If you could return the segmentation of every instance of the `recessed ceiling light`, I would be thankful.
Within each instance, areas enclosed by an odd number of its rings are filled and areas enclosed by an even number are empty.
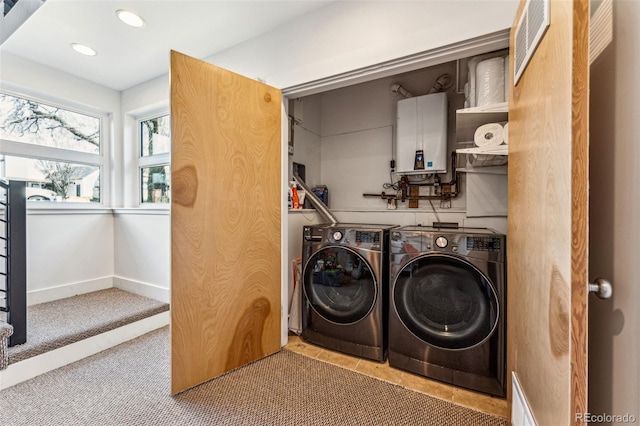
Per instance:
[[[72,43],[71,46],[75,51],[84,55],[90,56],[94,56],[98,53],[95,50],[88,46],[81,44],[76,43]]]
[[[145,21],[139,15],[132,11],[123,9],[121,9],[116,11],[116,14],[121,21],[130,26],[135,27],[142,27],[145,25]]]

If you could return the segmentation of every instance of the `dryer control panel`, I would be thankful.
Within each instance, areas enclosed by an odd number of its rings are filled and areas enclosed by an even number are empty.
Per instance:
[[[404,227],[392,230],[390,239],[392,255],[413,255],[417,253],[448,253],[461,256],[465,256],[497,262],[504,262],[506,257],[506,236],[491,230],[476,228],[462,228],[450,230],[413,226],[411,227]]]
[[[334,229],[329,237],[329,242],[336,244],[343,244],[366,249],[373,250],[381,250],[381,231],[364,230],[346,229],[342,230]]]
[[[387,245],[386,242],[388,231],[384,229],[362,229],[339,226],[305,226],[303,229],[303,243],[309,245],[314,245],[318,244],[325,245],[330,244],[335,245],[356,247],[376,251],[380,251]]]
[[[466,246],[468,251],[474,250],[475,251],[500,251],[502,247],[501,246],[501,239],[497,237],[487,237],[467,236]]]

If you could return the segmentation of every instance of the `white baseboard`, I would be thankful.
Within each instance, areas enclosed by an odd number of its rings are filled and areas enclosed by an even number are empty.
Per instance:
[[[169,289],[152,284],[136,281],[121,277],[115,276],[113,278],[113,287],[117,288],[146,297],[166,303],[170,303],[170,293]]]
[[[516,372],[512,372],[512,401],[511,422],[513,426],[536,426],[533,415],[530,409],[523,391],[515,373]]]
[[[168,288],[116,276],[109,276],[86,281],[68,284],[36,290],[27,291],[27,304],[28,306],[66,298],[114,287],[166,303],[170,303],[170,292]]]
[[[68,284],[30,291],[27,292],[27,304],[28,306],[52,301],[72,297],[76,295],[83,294],[106,289],[113,287],[113,281],[114,277],[111,276],[107,277],[99,278],[87,281]]]
[[[0,391],[55,369],[69,364],[138,337],[152,331],[168,325],[170,320],[170,315],[167,311],[115,329],[31,358],[9,365],[7,369],[0,371]]]

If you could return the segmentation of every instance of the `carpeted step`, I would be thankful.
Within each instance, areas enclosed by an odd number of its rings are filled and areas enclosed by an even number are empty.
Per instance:
[[[6,369],[8,365],[8,341],[9,337],[13,334],[13,327],[9,324],[5,322],[0,322],[0,370]]]
[[[169,304],[115,288],[107,289],[40,304],[28,306],[27,311],[27,343],[8,348],[8,363],[12,364],[59,348],[100,334],[169,310]]]

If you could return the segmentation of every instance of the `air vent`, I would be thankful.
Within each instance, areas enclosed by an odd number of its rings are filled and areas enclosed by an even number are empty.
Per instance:
[[[515,52],[514,69],[514,86],[516,85],[523,72],[547,29],[550,21],[549,14],[550,0],[528,0],[526,3],[516,29],[514,47]]]
[[[604,50],[613,40],[613,0],[601,0],[597,1],[593,0],[590,3],[590,8],[591,18],[589,24],[589,60],[590,64],[594,62]]]

